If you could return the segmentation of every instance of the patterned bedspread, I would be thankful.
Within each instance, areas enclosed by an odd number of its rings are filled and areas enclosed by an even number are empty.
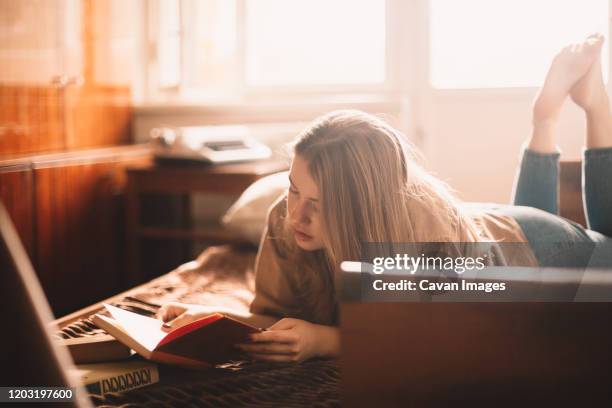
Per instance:
[[[231,362],[206,370],[196,371],[167,366],[160,367],[160,382],[145,388],[122,393],[112,393],[101,396],[91,396],[95,406],[112,407],[135,407],[139,406],[156,407],[178,406],[201,407],[327,407],[339,405],[338,385],[339,371],[336,361],[314,360],[299,364],[283,364],[267,363],[244,360]],[[194,261],[184,265],[142,286],[115,302],[116,306],[146,315],[154,315],[161,304],[171,301],[209,305],[220,305],[229,306],[237,310],[247,310],[254,293],[253,267],[255,254],[253,250],[236,248],[229,246],[210,247]],[[56,336],[65,338],[91,336],[103,332],[86,317],[60,329]]]

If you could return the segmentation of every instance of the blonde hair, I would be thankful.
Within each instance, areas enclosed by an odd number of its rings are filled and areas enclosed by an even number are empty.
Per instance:
[[[324,252],[332,270],[338,268],[339,263],[345,260],[360,260],[364,242],[383,243],[476,242],[480,240],[476,227],[470,217],[462,213],[457,200],[446,184],[429,173],[417,161],[417,151],[402,134],[379,118],[363,112],[350,110],[332,112],[319,118],[299,136],[293,147],[294,154],[306,160],[309,170],[319,189],[320,210],[322,216]]]

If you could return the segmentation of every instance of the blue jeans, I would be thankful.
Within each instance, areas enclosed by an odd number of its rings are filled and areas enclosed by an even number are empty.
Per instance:
[[[583,160],[583,199],[589,230],[574,222],[558,216],[558,170],[559,154],[541,154],[528,150],[524,151],[514,190],[513,206],[506,206],[499,209],[505,214],[513,217],[522,229],[541,266],[580,267],[612,267],[612,148],[585,150]]]

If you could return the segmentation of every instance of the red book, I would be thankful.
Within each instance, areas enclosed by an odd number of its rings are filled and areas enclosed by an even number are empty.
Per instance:
[[[154,361],[192,367],[201,367],[228,361],[239,353],[233,345],[249,341],[249,334],[262,331],[257,328],[219,313],[209,315],[178,328],[168,333],[162,330],[163,321],[144,316],[106,304],[104,305],[113,318],[98,314],[93,317],[94,323],[145,358]]]

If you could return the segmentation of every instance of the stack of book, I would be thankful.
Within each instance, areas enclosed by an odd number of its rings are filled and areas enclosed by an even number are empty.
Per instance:
[[[127,360],[107,363],[83,364],[77,364],[74,371],[70,373],[87,389],[90,394],[103,395],[110,392],[122,392],[143,387],[159,382],[160,378],[158,364],[140,359],[136,356]]]

